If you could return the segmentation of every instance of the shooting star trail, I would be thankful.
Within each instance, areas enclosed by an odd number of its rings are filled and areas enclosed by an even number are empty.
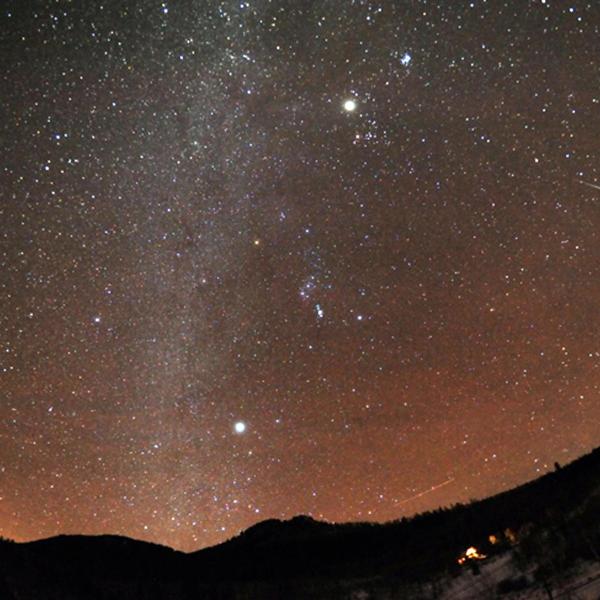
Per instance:
[[[417,499],[435,491],[455,481],[453,477],[441,483],[436,485],[435,485],[430,488],[419,493],[411,497],[398,502],[397,503],[398,505],[402,505]]]
[[[589,187],[593,188],[597,190],[600,190],[600,186],[582,180],[578,180],[578,182]]]

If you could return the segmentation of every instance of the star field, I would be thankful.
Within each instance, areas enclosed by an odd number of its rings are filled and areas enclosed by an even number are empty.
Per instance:
[[[306,514],[333,521],[386,520],[503,491],[577,457],[600,443],[600,187],[600,4],[582,0],[451,1],[298,0],[93,2],[6,0],[0,9],[0,150],[0,534],[20,541],[64,533],[118,533],[190,550],[220,542],[262,519]]]

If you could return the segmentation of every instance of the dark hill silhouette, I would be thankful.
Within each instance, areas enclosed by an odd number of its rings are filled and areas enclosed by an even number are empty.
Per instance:
[[[18,544],[5,541],[0,544],[0,597],[43,600],[100,599],[125,598],[145,600],[215,598],[346,598],[356,581],[372,590],[401,585],[416,585],[459,570],[457,559],[468,546],[475,546],[490,556],[502,552],[519,540],[523,560],[537,561],[544,577],[543,564],[551,570],[566,568],[576,559],[598,560],[600,551],[600,448],[572,463],[514,489],[481,501],[425,513],[410,518],[383,524],[330,524],[303,515],[286,521],[273,519],[259,523],[223,544],[188,554],[157,545],[116,536],[60,536],[40,541]],[[548,552],[549,540],[559,540],[560,554]],[[495,545],[488,538],[496,535]]]

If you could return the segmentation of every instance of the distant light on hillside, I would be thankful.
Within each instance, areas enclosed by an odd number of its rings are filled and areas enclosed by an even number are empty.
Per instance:
[[[458,560],[458,563],[462,565],[469,561],[482,560],[488,557],[487,556],[479,552],[476,547],[470,546]]]

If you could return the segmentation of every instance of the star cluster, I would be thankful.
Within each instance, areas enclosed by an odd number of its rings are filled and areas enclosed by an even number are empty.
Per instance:
[[[342,0],[154,1],[7,0],[1,7],[0,238],[0,535],[27,540],[59,533],[120,533],[189,550],[222,541],[261,519],[306,514],[329,520],[385,520],[497,492],[546,472],[556,460],[570,461],[599,443],[600,326],[600,140],[600,4],[587,0],[409,1]]]

